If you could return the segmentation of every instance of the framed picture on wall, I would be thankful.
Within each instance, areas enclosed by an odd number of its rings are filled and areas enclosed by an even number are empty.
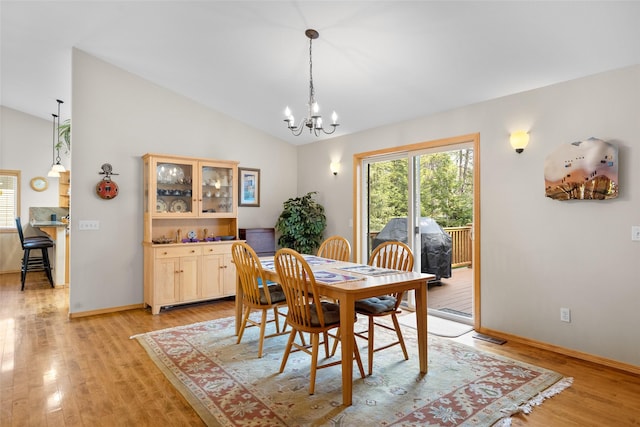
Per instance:
[[[254,207],[260,207],[260,169],[248,168],[238,168],[239,176],[239,206]]]

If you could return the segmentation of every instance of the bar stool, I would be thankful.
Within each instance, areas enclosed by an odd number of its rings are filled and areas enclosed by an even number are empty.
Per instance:
[[[21,270],[21,290],[24,291],[26,275],[28,271],[45,271],[52,288],[54,287],[54,284],[51,271],[51,267],[48,254],[48,249],[55,246],[54,241],[48,237],[42,236],[25,237],[22,228],[20,218],[16,218],[16,224],[21,243],[22,248],[24,252],[23,254]],[[41,250],[41,257],[36,257],[31,256],[31,250]]]

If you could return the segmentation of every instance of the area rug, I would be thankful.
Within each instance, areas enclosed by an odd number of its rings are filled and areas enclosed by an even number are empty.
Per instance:
[[[465,425],[470,426],[510,425],[510,416],[519,412],[528,413],[535,406],[569,386],[572,380],[552,371],[481,351],[445,338],[429,335],[428,374],[421,376],[418,371],[416,332],[408,328],[403,332],[410,354],[409,360],[405,361],[399,348],[395,347],[376,353],[374,361],[374,375],[361,379],[354,368],[353,405],[348,407],[342,405],[340,366],[318,370],[315,395],[308,395],[310,356],[300,352],[292,354],[283,373],[278,373],[287,335],[266,339],[263,357],[257,359],[258,329],[254,327],[246,330],[241,344],[236,344],[234,318],[224,318],[135,336],[160,369],[189,402],[208,426],[437,426]],[[385,331],[376,331],[377,344],[392,338]],[[362,354],[366,355],[364,339],[360,347]]]
[[[428,327],[428,332],[431,334],[451,338],[458,337],[473,330],[472,326],[453,321],[435,316],[428,315],[428,319],[427,323]],[[410,313],[398,317],[399,323],[402,325],[416,329],[416,317],[414,313]]]

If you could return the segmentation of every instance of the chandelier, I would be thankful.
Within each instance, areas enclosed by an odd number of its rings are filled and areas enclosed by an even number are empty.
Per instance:
[[[323,133],[328,135],[334,133],[338,125],[337,120],[337,115],[335,110],[332,115],[331,131],[327,131],[323,126],[323,121],[322,117],[319,113],[319,107],[315,99],[315,94],[312,71],[312,41],[320,36],[317,30],[311,29],[306,29],[305,34],[309,39],[309,90],[308,113],[307,117],[302,120],[299,124],[295,125],[295,119],[287,105],[285,112],[285,121],[289,130],[296,136],[300,135],[305,127],[309,129],[309,132],[318,136]]]
[[[64,172],[66,171],[65,167],[61,163],[61,159],[59,155],[59,151],[61,142],[60,141],[59,131],[60,125],[60,105],[64,102],[60,100],[57,100],[58,106],[58,114],[52,114],[53,120],[53,141],[52,156],[53,160],[52,163],[52,167],[48,174],[49,177],[60,177],[60,172]],[[57,154],[57,156],[53,156],[54,150]],[[56,118],[57,120],[57,129],[56,126]],[[57,143],[56,140],[56,134],[57,136]]]

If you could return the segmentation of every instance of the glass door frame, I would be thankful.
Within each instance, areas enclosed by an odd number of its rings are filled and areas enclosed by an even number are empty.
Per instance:
[[[408,233],[408,244],[417,254],[421,248],[414,247],[420,240],[415,232],[416,214],[420,216],[420,203],[419,194],[419,174],[415,173],[420,155],[466,148],[473,148],[474,156],[473,185],[473,206],[472,253],[474,269],[473,286],[473,324],[476,329],[480,327],[480,227],[480,154],[479,149],[480,135],[476,133],[461,136],[396,147],[368,152],[353,154],[353,186],[354,190],[353,205],[353,250],[355,262],[366,263],[368,255],[368,216],[367,173],[369,164],[381,161],[407,158],[409,174],[408,184],[409,188],[408,218],[409,230],[414,230],[414,233]],[[419,256],[414,266],[414,270],[421,271]]]

